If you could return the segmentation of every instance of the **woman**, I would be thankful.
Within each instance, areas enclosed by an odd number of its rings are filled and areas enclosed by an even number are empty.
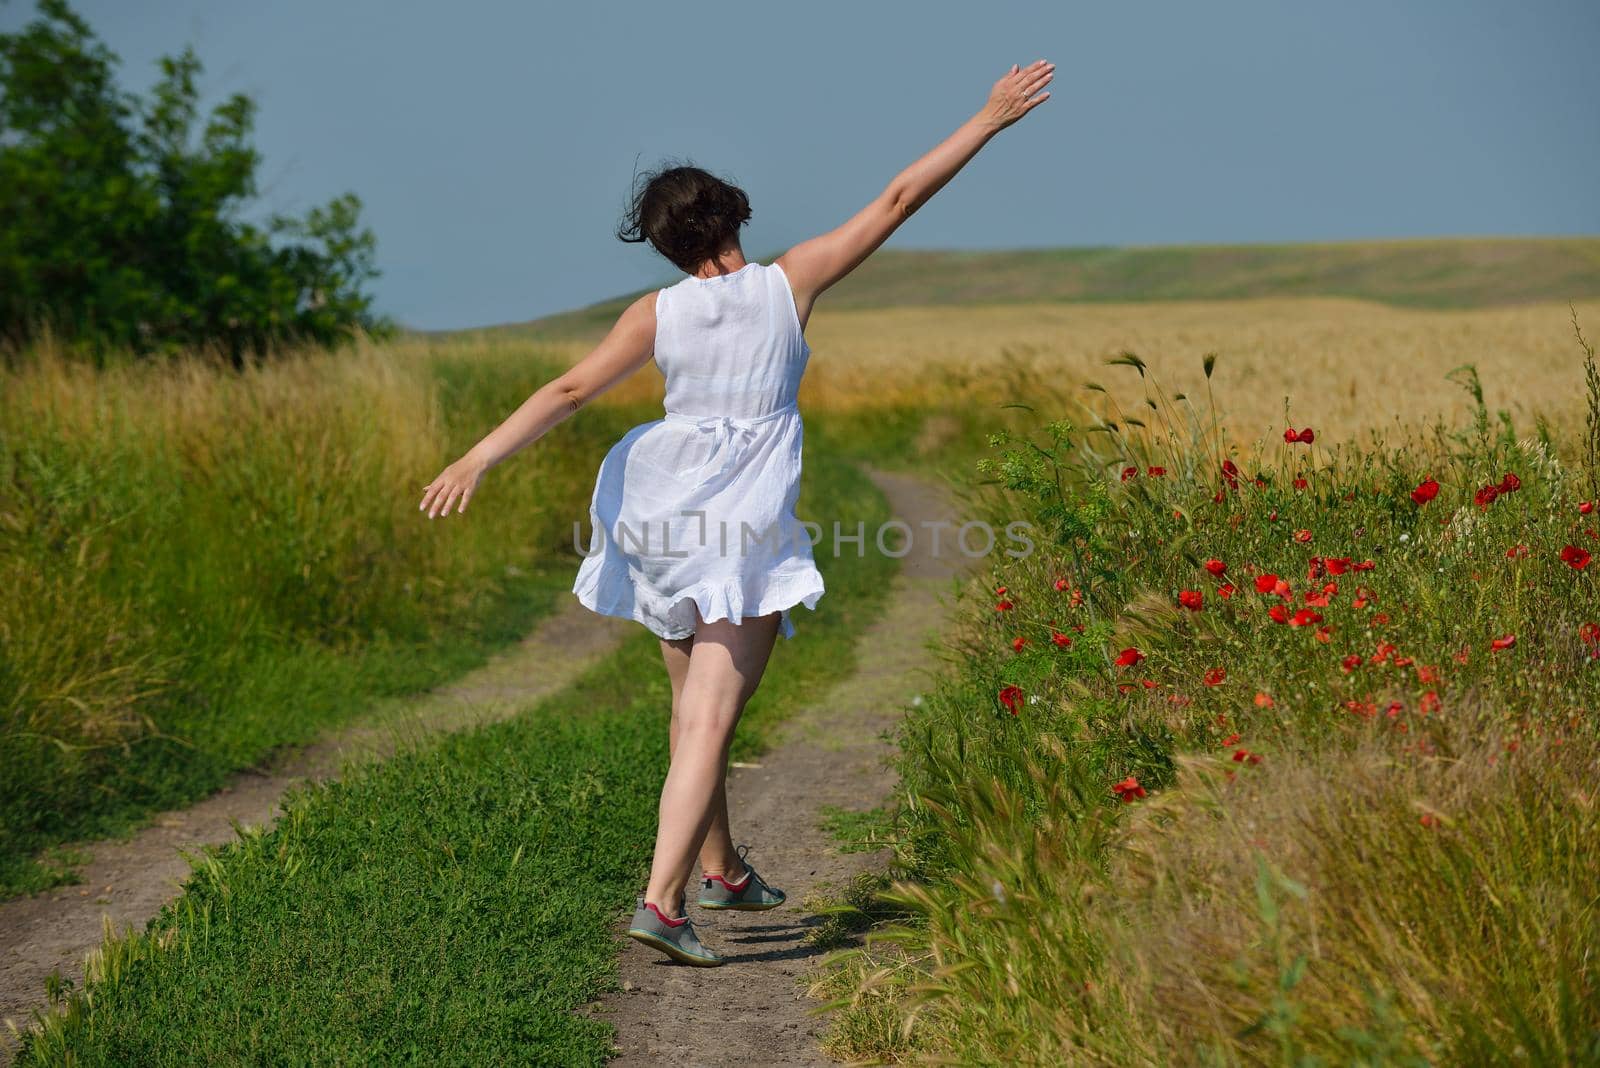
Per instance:
[[[712,967],[724,961],[701,944],[685,911],[685,894],[697,854],[704,874],[697,904],[709,909],[769,909],[783,903],[784,893],[767,885],[732,844],[724,786],[729,745],[743,709],[759,682],[778,633],[792,637],[791,607],[814,607],[824,587],[794,516],[800,470],[801,422],[794,400],[809,353],[802,331],[817,298],[869,256],[995,135],[1047,99],[1054,66],[1042,60],[1002,75],[984,106],[938,146],[896,176],[874,200],[839,228],[797,245],[768,266],[746,261],[737,232],[751,215],[744,192],[695,167],[673,167],[645,176],[619,238],[646,241],[688,275],[680,283],[634,301],[592,353],[536,392],[502,423],[425,487],[421,507],[431,518],[465,510],[483,474],[654,358],[666,377],[665,418],[628,431],[602,462],[591,507],[595,547],[580,567],[574,591],[587,608],[640,621],[659,637],[672,688],[671,763],[660,798],[658,833],[649,881],[628,934],[684,963]]]

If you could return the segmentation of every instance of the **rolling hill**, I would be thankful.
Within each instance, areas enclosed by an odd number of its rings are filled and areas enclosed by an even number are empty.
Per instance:
[[[949,306],[1024,303],[1226,300],[1274,297],[1347,297],[1409,307],[1466,308],[1548,301],[1576,301],[1600,297],[1600,237],[1569,238],[1472,238],[1308,244],[1072,248],[1001,251],[938,251],[882,250],[827,294],[826,306],[839,309],[926,305]],[[637,292],[528,322],[488,328],[554,339],[576,339],[601,335]],[[778,253],[758,257],[765,263]]]

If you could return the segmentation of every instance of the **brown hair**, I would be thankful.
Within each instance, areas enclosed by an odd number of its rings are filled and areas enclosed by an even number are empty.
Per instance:
[[[688,274],[716,255],[751,217],[749,201],[743,190],[689,163],[673,163],[636,177],[629,207],[616,234],[622,241],[635,243],[647,241],[662,255]]]

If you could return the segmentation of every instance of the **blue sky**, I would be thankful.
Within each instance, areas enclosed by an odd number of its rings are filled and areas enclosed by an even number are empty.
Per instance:
[[[242,90],[257,98],[264,198],[268,209],[299,211],[346,189],[360,193],[379,239],[381,308],[412,327],[445,328],[521,320],[682,277],[654,253],[611,237],[635,167],[683,156],[745,185],[756,211],[743,241],[750,256],[767,256],[845,219],[906,164],[969,116],[1007,65],[1045,57],[1059,64],[1053,99],[999,138],[890,241],[894,248],[962,248],[1320,240],[1447,235],[1600,233],[1600,5],[1591,0],[1100,3],[811,2],[803,4],[570,4],[397,0],[77,0],[76,6],[124,61],[124,84],[146,88],[159,55],[196,45],[210,96]],[[0,0],[0,27],[13,28],[33,14],[32,2]]]

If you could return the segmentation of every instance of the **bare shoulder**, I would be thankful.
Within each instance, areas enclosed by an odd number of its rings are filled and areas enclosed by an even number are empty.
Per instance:
[[[649,338],[652,344],[656,325],[658,291],[653,290],[637,297],[623,309],[609,333],[612,339],[636,342]]]
[[[619,318],[619,323],[631,318],[647,321],[653,324],[657,311],[657,302],[662,290],[652,290],[641,295],[627,307]]]

